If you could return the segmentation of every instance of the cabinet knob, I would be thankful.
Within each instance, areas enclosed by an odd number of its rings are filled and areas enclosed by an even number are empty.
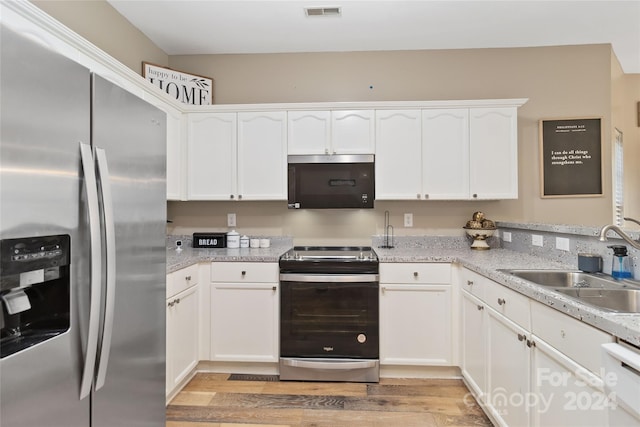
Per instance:
[[[478,198],[478,195],[474,193],[472,196],[474,198]]]
[[[417,278],[419,275],[420,274],[416,271],[414,272],[413,273],[414,278]]]
[[[241,274],[243,277],[246,276],[246,271],[242,271]]]
[[[417,199],[421,199],[421,194],[418,194],[416,195]]]
[[[467,280],[467,285],[469,286],[473,286],[474,284],[475,283],[471,280]]]
[[[273,291],[276,291],[277,289],[276,285],[275,287],[274,285],[272,288]]]
[[[497,301],[499,305],[503,305],[506,304],[506,300],[501,298],[497,298],[499,299]]]
[[[234,199],[234,195],[232,193],[230,196],[230,199]]]
[[[168,301],[168,307],[174,307],[172,306],[176,303],[174,301],[170,301],[169,303]]]
[[[177,298],[175,301],[176,304],[179,304],[180,302],[180,298]]]
[[[566,334],[564,330],[561,330],[560,333],[561,338],[565,338],[566,336]]]
[[[193,276],[188,275],[190,276],[185,276],[185,280],[187,281],[191,281],[192,277]]]
[[[425,194],[424,198],[427,199],[429,198],[429,194]]]
[[[536,347],[535,341],[531,340],[527,340],[526,343],[527,347],[532,348],[532,347]]]
[[[478,311],[482,311],[484,308],[485,307],[481,305],[477,305],[477,307]]]
[[[326,147],[324,151],[326,153],[324,154],[329,154],[329,151]]]
[[[238,195],[238,199],[241,200],[242,199],[242,195],[240,195],[242,194]]]
[[[518,333],[517,336],[519,341],[521,341],[521,342],[525,340],[526,336],[525,338],[525,335]]]

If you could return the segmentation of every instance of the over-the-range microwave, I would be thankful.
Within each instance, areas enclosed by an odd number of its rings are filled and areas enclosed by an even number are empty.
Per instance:
[[[330,209],[345,208],[368,209],[374,207],[375,185],[374,155],[289,155],[288,160],[288,208],[293,209]]]

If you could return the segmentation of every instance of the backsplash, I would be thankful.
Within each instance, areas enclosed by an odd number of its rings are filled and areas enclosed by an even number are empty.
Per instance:
[[[537,224],[530,224],[497,222],[502,247],[514,251],[528,253],[544,258],[572,265],[577,269],[579,253],[591,253],[600,255],[603,259],[603,273],[611,274],[613,251],[606,246],[616,245],[626,245],[629,251],[630,263],[636,280],[640,280],[640,264],[639,260],[640,252],[612,232],[608,234],[610,236],[606,242],[601,242],[598,238],[600,229],[592,227]],[[542,246],[537,246],[532,244],[534,237],[542,239]],[[638,239],[640,232],[630,232],[631,238]],[[505,232],[510,234],[510,242],[505,240]],[[557,245],[568,247],[568,250],[558,249]]]

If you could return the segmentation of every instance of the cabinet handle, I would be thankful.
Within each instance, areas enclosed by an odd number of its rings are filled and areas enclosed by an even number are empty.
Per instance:
[[[497,298],[499,299],[497,301],[499,305],[503,305],[506,304],[506,300],[501,298]]]
[[[188,275],[190,276],[186,276],[185,279],[187,281],[191,281],[192,277],[193,276]]]
[[[471,280],[467,280],[467,285],[469,286],[473,286],[474,284],[475,283]]]
[[[484,308],[485,307],[481,305],[477,305],[477,307],[478,311],[482,311]]]
[[[527,340],[526,344],[528,348],[536,347],[536,345],[535,341],[531,340]]]
[[[519,341],[521,341],[521,342],[525,340],[526,336],[525,338],[525,335],[518,333],[517,336]]]

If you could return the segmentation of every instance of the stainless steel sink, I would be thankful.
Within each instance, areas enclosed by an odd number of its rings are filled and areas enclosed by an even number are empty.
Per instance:
[[[590,305],[600,308],[617,312],[630,313],[640,313],[640,290],[634,289],[606,289],[574,288],[570,289],[564,288],[559,289],[555,289],[556,291]]]
[[[620,282],[606,276],[598,274],[585,273],[580,271],[566,270],[500,270],[504,272],[537,284],[545,287],[562,288],[579,288],[583,287],[596,288],[619,289],[624,284],[628,286],[626,282]]]
[[[570,270],[525,270],[511,269],[501,271],[544,287],[594,307],[610,311],[622,313],[640,313],[640,282],[629,280],[616,280],[603,274],[592,273]]]

